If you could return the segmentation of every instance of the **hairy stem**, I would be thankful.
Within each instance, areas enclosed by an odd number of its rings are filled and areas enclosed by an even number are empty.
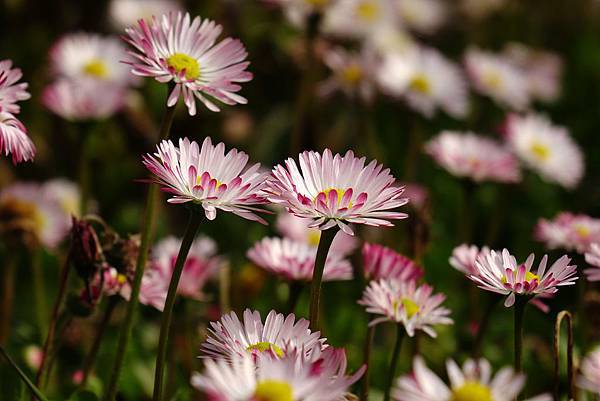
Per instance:
[[[339,229],[336,225],[330,229],[321,231],[321,236],[319,242],[315,263],[311,285],[310,300],[309,318],[312,330],[318,330],[319,324],[320,297],[321,293],[321,286],[324,269],[328,253],[334,238]]]
[[[517,295],[514,307],[514,365],[515,371],[519,373],[522,372],[522,359],[523,328],[525,308],[528,302],[528,298],[521,296]]]
[[[389,369],[386,380],[384,396],[384,401],[389,401],[390,399],[392,383],[396,373],[401,347],[405,332],[403,325],[399,323],[396,328],[397,331],[396,336],[396,340],[393,351]]]

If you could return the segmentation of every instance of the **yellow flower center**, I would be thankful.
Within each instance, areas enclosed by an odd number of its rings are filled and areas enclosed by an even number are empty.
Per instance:
[[[458,388],[453,390],[451,396],[450,401],[494,401],[490,388],[478,382],[468,381]]]
[[[117,277],[117,282],[122,285],[123,284],[125,284],[127,280],[126,276],[122,274],[118,274]]]
[[[202,179],[202,174],[201,174],[197,176],[196,183],[197,185],[201,185]],[[216,179],[215,178],[216,182],[215,190],[218,190],[221,185],[223,185],[224,184],[220,181]],[[211,176],[210,179],[213,179]]]
[[[538,280],[539,282],[539,277],[535,274],[530,271],[528,271],[527,273],[526,271],[525,280],[526,282],[530,282],[534,280]],[[517,276],[517,271],[516,270],[512,272],[513,278],[515,281]],[[503,276],[501,281],[503,282],[501,283],[506,283],[507,281],[507,277],[505,276]]]
[[[377,18],[379,13],[379,9],[378,4],[374,1],[364,1],[357,5],[356,12],[357,16],[361,19],[368,22],[374,22]]]
[[[542,161],[547,161],[550,155],[550,151],[549,147],[544,144],[538,142],[534,142],[531,146],[531,151],[536,158]]]
[[[249,351],[257,351],[261,352],[261,353],[266,351],[271,350],[280,358],[284,356],[284,353],[282,349],[276,345],[272,343],[268,342],[258,342],[258,343],[248,346],[246,350]]]
[[[108,75],[108,69],[104,61],[100,59],[93,59],[83,66],[83,72],[88,75],[98,78],[106,78]]]
[[[403,298],[399,300],[394,300],[393,305],[394,310],[398,308],[401,304],[406,313],[406,314],[409,319],[416,315],[420,310],[420,309],[417,303],[416,303],[412,300],[408,298]]]
[[[326,199],[325,202],[327,205],[328,201],[330,192],[335,190],[336,192],[337,198],[336,203],[339,208],[340,204],[343,196],[346,191],[347,190],[342,190],[338,188],[336,188],[330,187],[320,192],[324,194]],[[353,205],[350,201],[347,207],[351,209]]]
[[[346,83],[350,85],[357,85],[361,81],[363,76],[363,72],[359,65],[350,65],[344,69],[341,74],[342,80]]]
[[[496,71],[488,71],[488,72],[484,74],[483,79],[484,83],[489,87],[493,89],[499,89],[502,85],[502,79],[500,74]]]
[[[292,388],[287,382],[276,380],[265,380],[258,383],[255,390],[254,395],[252,399],[254,401],[293,401],[293,393]]]
[[[185,69],[185,78],[191,81],[198,79],[200,75],[200,68],[199,64],[197,60],[185,54],[181,53],[176,53],[166,59],[166,61],[168,66],[172,67],[177,73],[181,73]]]
[[[425,75],[419,74],[413,78],[410,84],[410,88],[415,91],[424,94],[428,94],[430,91],[430,83],[428,79]]]
[[[576,225],[575,228],[576,233],[581,237],[582,237],[586,238],[590,236],[591,232],[589,228],[589,227],[582,225]]]
[[[322,7],[326,6],[329,2],[329,0],[305,0],[306,3],[311,6],[316,7]]]

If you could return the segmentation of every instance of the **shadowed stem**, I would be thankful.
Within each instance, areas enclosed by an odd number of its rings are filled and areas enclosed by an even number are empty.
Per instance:
[[[404,327],[400,322],[396,326],[397,333],[396,334],[396,340],[393,351],[389,369],[386,380],[384,396],[384,401],[389,401],[390,399],[392,383],[396,373],[402,343],[405,333]]]
[[[71,265],[70,256],[67,257],[61,270],[60,277],[59,287],[56,299],[54,304],[50,322],[42,353],[42,359],[37,373],[35,382],[37,386],[43,386],[42,378],[44,377],[49,366],[48,361],[51,352],[51,348],[54,341],[55,334],[59,316],[59,312],[65,297],[69,274]]]
[[[309,318],[312,330],[318,330],[319,324],[319,314],[320,304],[321,284],[326,260],[332,243],[339,229],[336,225],[334,227],[321,231],[321,234],[318,247],[313,274],[313,278],[311,284],[310,301]]]
[[[14,299],[14,280],[17,262],[17,254],[15,253],[3,264],[2,275],[2,284],[0,304],[0,313],[2,317],[0,320],[0,345],[3,345],[7,344],[10,333],[12,314]]]
[[[41,401],[49,401],[42,393],[33,383],[11,358],[2,346],[0,346],[0,354],[5,358],[8,363],[18,374],[22,380],[26,385],[32,393],[34,397]]]
[[[521,295],[517,295],[514,306],[514,367],[516,372],[518,373],[522,372],[522,356],[523,328],[525,308],[530,298]]]
[[[192,208],[189,222],[181,244],[181,246],[176,260],[173,273],[170,282],[162,317],[155,374],[153,401],[161,401],[163,398],[163,380],[167,350],[169,331],[178,286],[185,263],[188,254],[198,229],[202,220],[202,215],[201,211]]]
[[[575,394],[573,385],[574,383],[573,355],[573,335],[572,316],[570,312],[566,311],[561,311],[557,316],[555,323],[554,338],[554,383],[555,381],[554,397],[555,401],[560,401],[560,339],[561,325],[563,320],[566,320],[567,334],[567,396],[567,400],[573,400]]]
[[[89,353],[85,361],[83,369],[83,376],[80,385],[81,388],[85,387],[90,374],[92,372],[102,341],[106,328],[112,316],[114,310],[119,301],[119,296],[111,296],[109,299],[100,322],[95,331],[95,336]]]
[[[473,350],[472,352],[473,358],[478,359],[481,355],[481,349],[483,345],[483,340],[488,330],[491,316],[493,311],[501,298],[495,294],[492,294],[488,299],[488,301],[484,311],[483,311],[473,346]]]
[[[364,346],[364,350],[363,355],[364,360],[363,362],[366,368],[364,373],[362,382],[361,395],[360,399],[366,401],[368,400],[369,390],[369,376],[371,355],[372,351],[372,347],[375,331],[376,325],[369,325],[368,328]],[[373,322],[374,316],[370,315],[369,322]]]
[[[120,331],[119,336],[115,359],[109,383],[104,397],[104,401],[113,401],[116,396],[119,378],[122,370],[125,356],[132,330],[134,318],[139,299],[141,283],[148,256],[148,253],[154,232],[155,212],[159,189],[156,184],[151,184],[148,189],[143,225],[141,233],[141,242],[138,256],[136,264],[135,276],[132,284],[130,300],[127,305],[126,316]],[[175,113],[175,106],[166,108],[161,125],[160,134],[160,140],[168,138]],[[171,88],[168,89],[170,94]]]

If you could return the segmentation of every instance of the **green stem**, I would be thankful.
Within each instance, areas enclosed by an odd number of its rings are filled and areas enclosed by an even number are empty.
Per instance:
[[[472,354],[475,359],[478,359],[481,355],[481,349],[483,344],[483,340],[488,330],[491,316],[493,311],[501,298],[495,294],[493,294],[488,298],[488,302],[482,315],[474,342]]]
[[[198,210],[192,209],[188,226],[184,235],[178,255],[175,264],[173,273],[170,282],[162,317],[155,373],[155,377],[153,399],[155,401],[161,401],[163,398],[163,380],[167,350],[169,330],[171,323],[172,314],[179,282],[185,263],[188,254],[202,219],[202,213]]]
[[[51,347],[54,342],[55,334],[59,316],[59,312],[65,297],[71,264],[70,257],[67,257],[61,271],[60,276],[59,289],[54,304],[50,322],[42,353],[42,359],[36,377],[36,385],[41,387],[45,384],[42,381],[49,366],[48,361],[51,351]]]
[[[141,241],[131,293],[131,298],[127,305],[125,320],[119,334],[118,342],[115,359],[109,383],[104,397],[104,401],[111,401],[115,400],[120,374],[122,370],[125,356],[132,330],[137,304],[138,306],[141,283],[148,256],[148,253],[154,232],[155,214],[156,205],[159,192],[156,183],[149,186],[146,202],[146,206],[141,237]],[[175,113],[175,106],[171,107],[166,107],[165,113],[161,124],[160,135],[161,140],[168,138]]]
[[[367,331],[364,347],[363,355],[364,359],[365,371],[363,376],[361,392],[361,400],[367,401],[369,393],[369,379],[370,363],[372,351],[372,346],[375,333],[375,329],[376,325],[369,325]],[[369,319],[370,322],[375,318],[371,315]]]
[[[570,312],[566,311],[561,311],[557,316],[555,323],[554,338],[554,345],[553,349],[554,353],[554,381],[555,385],[554,392],[555,401],[560,401],[560,339],[561,325],[563,320],[566,320],[567,336],[567,400],[573,400],[575,395],[574,386],[574,375],[573,352],[573,331],[572,316]]]
[[[32,250],[31,264],[33,285],[34,289],[34,294],[35,310],[38,326],[40,333],[47,333],[47,325],[46,318],[47,320],[46,295],[46,291],[44,273],[41,261],[42,257],[41,250],[37,249],[38,250]]]
[[[522,372],[522,357],[523,327],[525,308],[528,302],[528,298],[518,295],[514,306],[514,363],[515,371],[518,373]]]
[[[461,220],[459,226],[459,237],[463,243],[469,244],[471,241],[473,228],[474,196],[476,187],[474,183],[468,179],[463,179],[462,183],[463,193],[463,197],[461,205],[462,207],[460,216]]]
[[[9,257],[7,261],[3,264],[2,275],[2,286],[0,304],[0,311],[2,318],[0,321],[0,345],[4,345],[8,343],[8,339],[10,334],[12,315],[14,300],[14,281],[17,263],[17,253],[13,253],[13,257]]]
[[[290,313],[294,313],[298,302],[302,293],[303,288],[303,284],[298,281],[293,281],[289,283],[289,292],[286,309],[288,314]]]
[[[231,292],[231,268],[229,263],[225,263],[219,270],[219,302],[220,310],[221,314],[225,314],[229,312],[231,308],[230,306]]]
[[[313,274],[313,278],[311,284],[310,301],[309,318],[312,330],[318,330],[319,324],[320,297],[321,291],[321,284],[326,260],[332,243],[339,229],[336,225],[329,229],[321,231],[321,234],[318,247]]]
[[[390,401],[391,389],[396,372],[402,343],[405,333],[404,328],[402,324],[398,323],[396,328],[397,330],[396,337],[396,341],[394,347],[391,361],[390,366],[386,380],[385,390],[384,397],[384,401]]]
[[[92,133],[89,125],[85,124],[80,130],[79,157],[79,178],[78,176],[80,193],[80,215],[83,216],[86,214],[90,196],[90,187],[91,177],[90,160],[89,143],[91,140]]]
[[[100,322],[95,331],[95,336],[89,353],[84,363],[82,380],[80,384],[80,388],[84,388],[91,372],[92,372],[102,341],[106,328],[111,318],[113,312],[119,300],[119,296],[113,296],[108,299],[106,307]]]
[[[33,383],[11,358],[2,346],[0,346],[0,353],[17,373],[36,398],[41,401],[49,401],[42,393]]]

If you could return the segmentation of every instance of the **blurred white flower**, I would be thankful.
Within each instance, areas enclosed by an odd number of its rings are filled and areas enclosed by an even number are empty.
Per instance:
[[[397,8],[403,23],[411,29],[419,33],[429,34],[433,33],[441,27],[447,20],[449,11],[447,5],[443,1],[437,0],[396,0]]]

